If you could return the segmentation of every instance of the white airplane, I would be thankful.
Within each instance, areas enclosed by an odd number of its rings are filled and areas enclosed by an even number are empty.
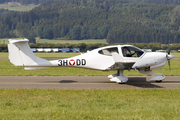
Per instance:
[[[47,68],[56,67],[72,67],[85,68],[98,70],[105,71],[113,70],[117,70],[117,74],[109,75],[108,78],[112,81],[119,83],[124,83],[128,81],[128,78],[123,75],[123,71],[125,70],[129,70],[133,69],[137,70],[141,73],[150,75],[154,76],[149,80],[153,81],[160,82],[165,79],[165,76],[161,73],[155,73],[151,71],[157,69],[158,69],[163,67],[166,63],[167,59],[169,64],[169,70],[170,68],[170,59],[174,58],[174,56],[170,54],[170,49],[168,50],[168,54],[159,52],[145,52],[138,48],[131,45],[116,45],[98,48],[83,54],[73,57],[65,59],[48,61],[48,60],[43,59],[34,55],[30,48],[28,44],[29,39],[22,39],[20,40],[9,40],[8,49],[10,62],[16,66],[20,66],[25,67],[25,70],[30,70]]]

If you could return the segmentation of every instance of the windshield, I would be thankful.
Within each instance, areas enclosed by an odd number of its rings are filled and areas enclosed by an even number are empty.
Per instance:
[[[140,57],[144,52],[141,50],[135,47],[131,46],[126,46],[121,48],[122,50],[123,56],[126,57]]]

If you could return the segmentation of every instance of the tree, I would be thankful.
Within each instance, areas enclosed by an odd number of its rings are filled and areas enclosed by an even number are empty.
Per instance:
[[[43,26],[39,26],[37,29],[37,33],[39,37],[39,38],[43,39],[44,37],[43,31],[44,27]]]
[[[30,34],[27,38],[29,41],[29,43],[33,43],[36,44],[36,39],[34,34]]]
[[[51,29],[47,27],[43,29],[43,37],[47,39],[53,39],[53,34],[52,29]]]
[[[82,27],[81,32],[81,39],[87,39],[88,38],[87,31],[85,27]]]
[[[62,28],[61,31],[61,37],[64,37],[66,35],[65,32],[64,28]]]
[[[79,26],[74,26],[72,30],[70,30],[69,35],[69,39],[76,40],[80,40],[81,38],[81,26],[77,25]]]
[[[109,31],[109,26],[108,25],[104,25],[102,26],[97,29],[98,37],[100,39],[108,38],[107,37],[107,35]]]
[[[93,26],[91,26],[89,32],[89,37],[93,39],[97,39],[98,37],[97,29]]]

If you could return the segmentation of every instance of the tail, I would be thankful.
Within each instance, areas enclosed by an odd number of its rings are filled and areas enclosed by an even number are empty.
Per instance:
[[[49,68],[47,67],[52,65],[51,64],[50,61],[48,61],[44,59],[38,57],[34,55],[34,54],[31,50],[28,44],[29,39],[23,39],[19,40],[9,40],[8,48],[9,54],[9,56],[10,62],[16,66],[24,66],[26,70],[35,69]]]

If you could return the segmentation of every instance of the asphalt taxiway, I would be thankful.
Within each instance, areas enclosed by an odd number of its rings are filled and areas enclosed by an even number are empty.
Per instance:
[[[120,84],[109,81],[109,79],[105,76],[0,76],[0,89],[48,89],[140,89],[144,88],[149,89],[156,88],[169,89],[173,89],[180,88],[180,76],[166,76],[166,78],[163,82],[159,83],[154,82],[150,82],[150,76],[129,77],[128,76],[129,80],[128,82],[124,84]]]

